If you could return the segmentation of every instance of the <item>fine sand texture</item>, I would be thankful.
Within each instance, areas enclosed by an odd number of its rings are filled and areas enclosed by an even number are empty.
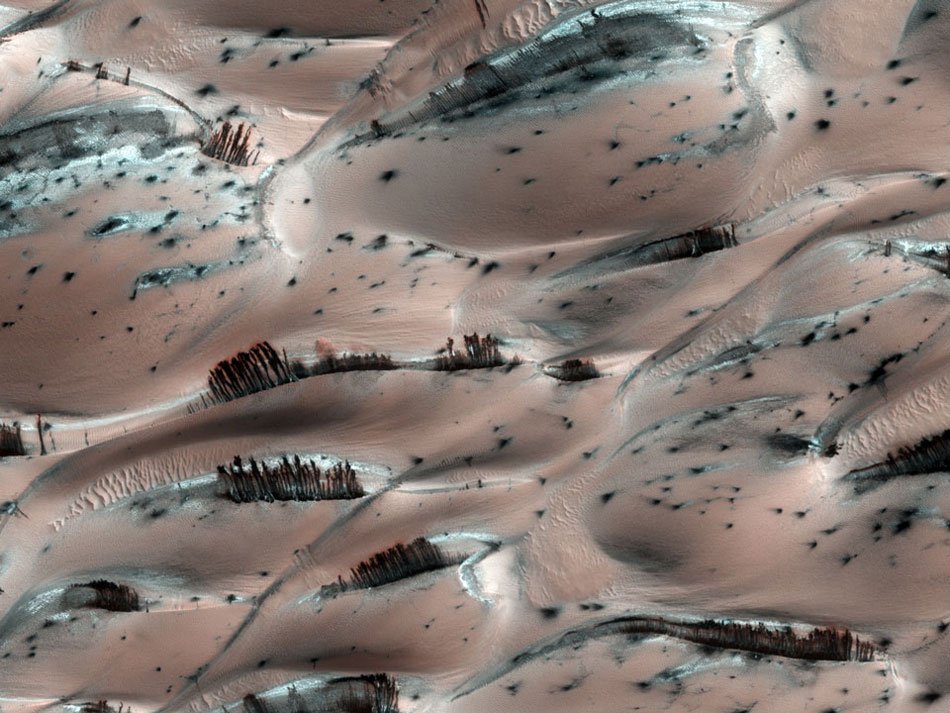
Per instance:
[[[5,713],[621,713],[917,713],[950,712],[950,3],[939,0],[60,0],[0,0],[0,712]]]

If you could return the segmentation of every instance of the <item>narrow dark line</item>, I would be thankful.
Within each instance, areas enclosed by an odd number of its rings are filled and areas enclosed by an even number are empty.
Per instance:
[[[42,416],[39,413],[37,416],[37,431],[40,443],[41,451],[40,455],[46,455],[47,453],[43,436]]]
[[[479,17],[483,29],[487,27],[487,16],[488,14],[487,7],[484,6],[484,0],[474,0],[475,4]]]

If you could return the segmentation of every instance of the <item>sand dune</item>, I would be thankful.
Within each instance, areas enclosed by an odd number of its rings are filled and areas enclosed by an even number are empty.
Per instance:
[[[938,0],[671,0],[380,0],[193,3],[179,0],[7,1],[0,9],[0,708],[105,713],[397,711],[950,711],[950,436],[947,320],[950,315],[947,46],[950,10]]]

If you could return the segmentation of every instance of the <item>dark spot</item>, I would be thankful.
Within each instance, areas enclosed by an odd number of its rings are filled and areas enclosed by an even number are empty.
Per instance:
[[[545,619],[553,619],[558,617],[560,613],[560,607],[546,607],[539,610],[542,615]]]
[[[590,603],[581,603],[579,606],[581,610],[588,611],[599,611],[605,608],[603,604],[594,602]]]
[[[137,27],[143,18],[141,17],[143,16],[137,16],[130,21],[129,26],[131,28]]]
[[[63,278],[63,282],[69,282],[72,280],[76,273],[71,271],[68,271],[64,273]]]
[[[830,121],[826,119],[820,119],[815,122],[815,126],[817,130],[827,130],[830,126]]]
[[[273,39],[281,37],[286,35],[290,33],[290,29],[286,27],[279,27],[270,30],[265,36],[267,38]]]
[[[610,491],[612,492],[605,493],[601,495],[601,499],[603,503],[607,503],[608,502],[612,499],[615,494],[615,491]]]
[[[903,519],[897,523],[894,527],[894,533],[899,534],[904,532],[908,530],[912,525],[912,520],[908,519]]]
[[[287,285],[291,287],[295,285],[296,285],[297,282],[296,277],[292,277],[288,282]]]
[[[387,170],[380,175],[380,180],[384,182],[388,182],[392,180],[397,174],[397,170]]]
[[[214,85],[209,83],[200,88],[195,93],[202,97],[206,97],[212,94],[219,94],[218,89]]]

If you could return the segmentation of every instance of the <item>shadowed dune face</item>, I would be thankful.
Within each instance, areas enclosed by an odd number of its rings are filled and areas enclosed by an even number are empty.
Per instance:
[[[950,244],[946,56],[950,10],[938,0],[743,0],[730,3],[566,0],[214,3],[65,0],[41,6],[12,0],[0,6],[0,705],[3,711],[301,713],[548,711],[940,711],[950,706],[950,416]]]

